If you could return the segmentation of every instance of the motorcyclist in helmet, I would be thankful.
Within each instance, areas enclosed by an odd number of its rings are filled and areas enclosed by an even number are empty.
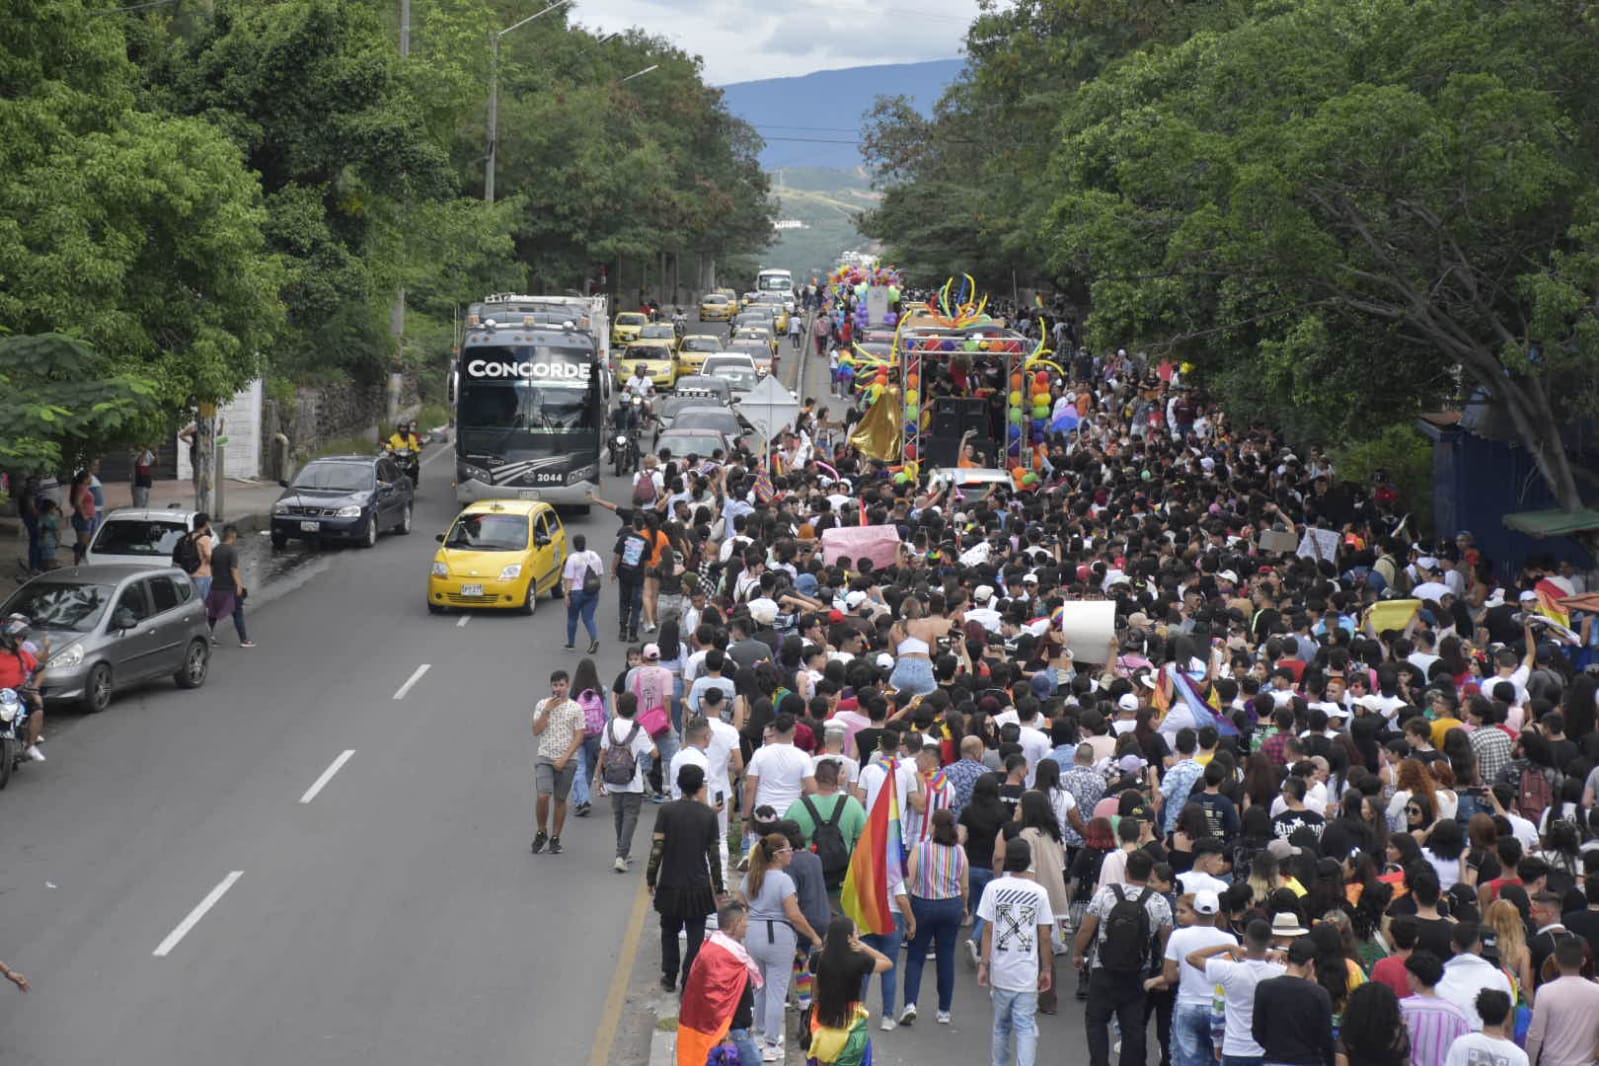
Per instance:
[[[409,449],[415,452],[420,452],[422,445],[421,441],[414,428],[414,424],[402,421],[396,424],[394,432],[386,441],[386,445],[389,450],[394,451]]]
[[[43,676],[40,651],[48,652],[47,648],[36,647],[28,638],[32,621],[25,615],[13,614],[0,621],[0,689],[12,689],[29,704],[30,710],[25,739],[27,755],[35,761],[43,762],[46,758],[38,746],[43,726],[43,701],[39,691]]]

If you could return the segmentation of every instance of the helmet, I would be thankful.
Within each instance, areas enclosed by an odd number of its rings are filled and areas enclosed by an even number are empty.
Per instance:
[[[0,723],[9,723],[15,720],[22,712],[22,706],[21,701],[14,690],[9,688],[0,690]]]
[[[19,613],[12,613],[0,623],[0,628],[6,635],[15,639],[20,637],[32,627],[31,619],[26,615]]]

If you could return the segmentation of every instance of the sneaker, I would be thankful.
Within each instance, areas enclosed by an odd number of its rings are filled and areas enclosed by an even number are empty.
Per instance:
[[[880,1030],[886,1032],[895,1030],[897,1026],[893,1018],[889,1017],[883,1017],[879,1025]]]
[[[967,957],[969,961],[974,968],[980,965],[981,959],[980,949],[976,941],[967,938],[964,943],[967,949]]]
[[[560,854],[563,850],[559,837],[551,837],[549,843],[549,850],[550,854]]]
[[[245,640],[239,644],[239,648],[252,648],[256,646],[255,641]]]
[[[783,1053],[781,1048],[774,1045],[768,1045],[762,1049],[761,1057],[762,1062],[778,1062],[782,1060]]]
[[[913,1002],[905,1005],[898,1020],[898,1024],[903,1026],[913,1024],[917,1017],[917,1006]]]
[[[667,800],[666,796],[662,793],[656,793],[651,798],[651,802],[655,804],[664,804]]]
[[[26,749],[26,753],[31,760],[35,762],[42,762],[46,761],[46,757],[37,745],[31,745]]]
[[[676,982],[674,978],[662,975],[659,983],[662,990],[669,993],[676,992],[677,988]]]
[[[644,625],[644,632],[647,634],[657,632],[657,627],[655,623],[651,622]]]
[[[585,817],[591,812],[591,803],[584,802],[576,805],[573,812],[575,817]]]
[[[619,874],[623,874],[627,872],[627,863],[625,859],[621,857],[617,857],[614,861],[613,866],[613,870]]]
[[[951,1024],[951,1012],[941,1010],[936,1013],[936,1023],[946,1025]]]
[[[563,643],[563,649],[570,651],[575,650],[575,645],[571,643]]]
[[[220,641],[214,634],[210,638],[211,645],[216,646],[220,646]]]
[[[532,854],[538,854],[543,852],[549,840],[548,834],[545,831],[539,830],[532,842],[531,848]]]

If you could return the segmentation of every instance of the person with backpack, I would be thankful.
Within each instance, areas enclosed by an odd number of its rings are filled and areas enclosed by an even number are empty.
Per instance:
[[[197,512],[193,517],[190,531],[178,540],[173,549],[172,562],[189,576],[203,602],[209,594],[212,581],[210,519],[205,512]]]
[[[680,748],[678,733],[673,725],[676,687],[676,677],[661,664],[661,650],[658,644],[650,643],[643,646],[640,664],[629,672],[625,680],[626,689],[637,698],[638,722],[659,749],[659,757],[646,770],[646,777],[654,803],[664,803],[669,779],[665,771]]]
[[[1051,966],[1053,910],[1047,891],[1029,874],[1033,859],[1031,844],[1020,836],[1004,843],[1003,874],[987,884],[976,910],[984,924],[977,979],[980,987],[991,988],[994,1011],[990,1059],[995,1066],[1035,1066],[1038,1037],[1036,1018],[1039,993],[1051,989]],[[1012,1036],[1015,1044],[1014,1059],[1011,1053]]]
[[[656,746],[637,720],[638,697],[628,690],[616,697],[615,714],[602,733],[603,743],[595,786],[596,794],[605,794],[611,797],[616,840],[613,868],[617,873],[626,873],[631,860],[630,853],[644,794],[646,761],[659,755]]]
[[[1145,982],[1154,959],[1162,958],[1173,923],[1171,908],[1165,897],[1148,884],[1155,860],[1147,851],[1136,850],[1126,856],[1126,884],[1109,884],[1097,892],[1090,903],[1074,945],[1073,965],[1082,967],[1090,945],[1094,945],[1085,1015],[1090,1066],[1109,1066],[1109,1023],[1113,1014],[1118,1020],[1122,1039],[1121,1062],[1126,1066],[1144,1063],[1147,1027]]]
[[[577,534],[572,537],[572,551],[566,562],[563,573],[563,584],[567,610],[565,650],[573,650],[577,625],[580,617],[591,640],[586,654],[592,655],[598,652],[599,644],[595,613],[603,583],[604,570],[603,563],[598,553],[588,549],[585,535]]]
[[[644,572],[649,545],[645,535],[646,523],[643,512],[634,510],[619,532],[615,545],[611,581],[619,587],[619,601],[618,640],[624,642],[637,642],[643,604]],[[614,504],[595,498],[595,502],[621,513]]]
[[[806,845],[820,858],[829,893],[836,897],[846,875],[856,842],[865,830],[867,818],[860,801],[844,792],[840,779],[841,767],[836,761],[826,760],[815,764],[813,774],[816,785],[816,794],[803,795],[789,806],[782,817],[799,825]]]
[[[586,817],[592,809],[592,792],[590,783],[598,768],[602,735],[608,716],[604,690],[598,675],[598,669],[593,659],[584,657],[574,671],[571,688],[584,717],[584,739],[579,751],[579,764],[573,784],[571,798],[574,817]]]

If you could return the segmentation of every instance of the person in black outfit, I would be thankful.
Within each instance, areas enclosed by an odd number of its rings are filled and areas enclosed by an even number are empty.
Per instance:
[[[1335,1066],[1335,1050],[1331,1024],[1332,1006],[1329,993],[1313,979],[1316,948],[1309,937],[1300,937],[1289,947],[1286,975],[1265,980],[1256,986],[1251,1035],[1264,1051],[1264,1061],[1285,1066]]]
[[[658,809],[646,877],[660,919],[662,967],[661,987],[667,991],[677,991],[680,974],[684,985],[704,938],[707,917],[715,912],[718,900],[725,895],[719,851],[720,826],[715,812],[703,801],[706,784],[703,767],[687,763],[679,769],[677,780],[683,799],[666,803]],[[680,960],[678,932],[686,931],[686,945]]]

